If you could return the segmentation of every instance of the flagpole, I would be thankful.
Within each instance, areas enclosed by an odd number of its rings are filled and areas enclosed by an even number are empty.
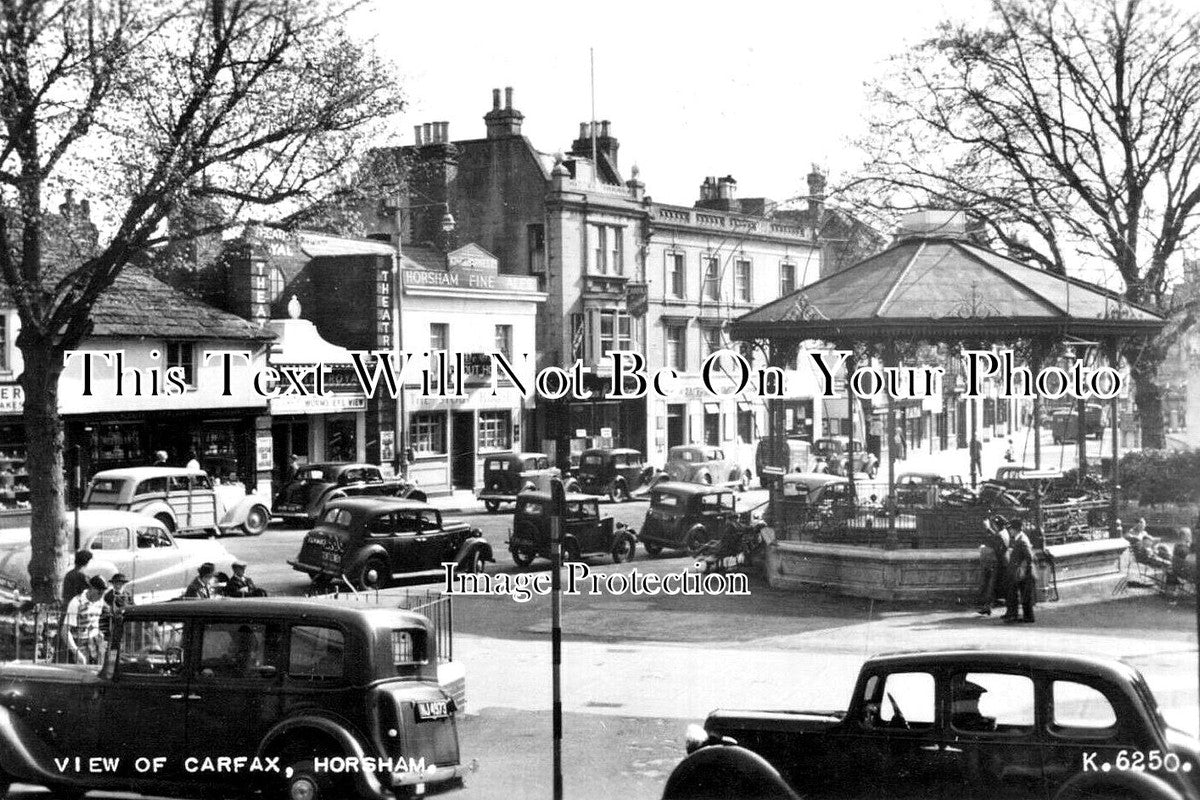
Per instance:
[[[595,79],[594,56],[594,48],[589,48],[590,72],[591,112],[591,121],[589,127],[591,139],[592,160],[595,180],[598,175],[597,147],[596,126],[595,97]]]

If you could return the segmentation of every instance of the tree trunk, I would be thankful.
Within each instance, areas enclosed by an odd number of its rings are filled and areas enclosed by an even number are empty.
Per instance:
[[[34,602],[52,602],[60,598],[61,576],[69,569],[71,549],[67,531],[64,499],[63,425],[58,409],[58,384],[63,365],[62,351],[53,345],[19,342],[24,362],[24,371],[20,379],[25,397],[23,417],[27,443],[27,464],[31,494],[31,555],[29,567]]]
[[[1129,369],[1134,383],[1134,397],[1137,405],[1141,434],[1141,448],[1154,450],[1163,449],[1165,445],[1163,418],[1163,393],[1161,387],[1156,384],[1159,362],[1148,363],[1148,359],[1142,358]]]

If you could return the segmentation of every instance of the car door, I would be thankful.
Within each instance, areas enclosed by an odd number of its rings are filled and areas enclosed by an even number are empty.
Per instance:
[[[421,570],[439,569],[443,561],[453,561],[457,553],[457,534],[443,530],[439,511],[432,509],[419,509],[412,512],[415,519],[415,525],[418,534],[414,544]]]
[[[282,667],[281,663],[282,625],[270,620],[209,620],[195,626],[192,643],[193,669],[188,693],[186,746],[188,754],[197,758],[225,756],[253,756],[267,728],[282,715]],[[212,774],[214,779],[237,782],[246,780],[246,774]]]
[[[134,531],[134,542],[136,546],[132,554],[131,567],[127,575],[131,582],[131,590],[137,595],[153,592],[179,596],[194,576],[194,571],[199,564],[192,563],[170,534],[161,526],[154,524],[144,524]]]
[[[194,474],[187,477],[189,491],[190,515],[191,513],[189,528],[215,528],[223,515],[224,509],[218,508],[217,495],[210,476],[203,474]]]
[[[1047,792],[1053,794],[1064,781],[1081,771],[1085,762],[1096,766],[1114,764],[1120,751],[1125,750],[1127,759],[1132,753],[1156,749],[1158,743],[1134,741],[1122,725],[1122,721],[1136,719],[1136,715],[1124,696],[1103,682],[1088,678],[1062,675],[1045,677],[1043,684],[1043,733],[1045,738],[1044,769]]]
[[[183,619],[165,615],[151,619],[126,619],[122,626],[122,637],[115,661],[112,680],[96,684],[95,716],[91,719],[97,734],[96,753],[100,756],[119,759],[118,776],[125,779],[146,779],[147,775],[135,772],[134,757],[165,758],[154,777],[168,780],[183,777],[183,759],[188,754],[186,732],[191,663],[187,656],[187,627]],[[131,740],[145,743],[132,749]]]

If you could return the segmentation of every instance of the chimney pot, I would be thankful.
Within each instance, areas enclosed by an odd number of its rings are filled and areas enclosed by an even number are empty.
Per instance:
[[[493,91],[493,110],[501,110],[500,92],[500,88],[494,88]]]
[[[605,138],[609,138],[610,134],[610,120],[603,120],[600,124],[600,137]]]
[[[449,142],[449,134],[448,130],[449,126],[449,121],[441,121],[441,134],[443,142]]]
[[[428,144],[432,142],[432,127],[430,123],[423,123],[423,137],[424,143]]]
[[[419,147],[422,145],[422,128],[420,124],[416,124],[414,127],[414,137],[415,145]]]
[[[512,110],[512,105],[513,87],[505,87],[505,109]]]
[[[589,138],[590,135],[587,122],[581,122],[580,125],[579,135],[579,139],[583,140]]]

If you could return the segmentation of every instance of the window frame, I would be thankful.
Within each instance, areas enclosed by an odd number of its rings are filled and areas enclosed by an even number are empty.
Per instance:
[[[195,354],[197,343],[193,340],[168,340],[165,344],[163,357],[166,370],[175,367],[183,367],[183,379],[187,388],[196,389],[196,361]]]
[[[716,254],[706,253],[701,256],[701,300],[719,301],[721,292],[720,260]]]
[[[683,251],[675,250],[669,250],[664,253],[664,285],[666,289],[666,297],[674,299],[687,299],[686,255]]]
[[[412,413],[409,420],[409,445],[415,455],[430,456],[436,456],[445,455],[447,451],[446,437],[447,415],[445,411],[421,411]]]
[[[787,261],[781,261],[779,267],[779,292],[781,297],[785,296],[794,292],[797,288],[797,275],[798,271],[795,262]],[[785,282],[784,276],[786,270],[790,270],[791,273],[789,281]],[[790,284],[790,288],[786,287]]]
[[[506,409],[499,410],[479,410],[477,417],[477,444],[476,449],[478,453],[486,452],[503,451],[512,449],[512,435],[513,425],[510,411]]]
[[[444,322],[433,322],[429,324],[429,344],[431,357],[435,352],[445,352],[449,350],[449,324]],[[441,340],[440,347],[437,341]]]
[[[687,324],[683,322],[674,322],[668,321],[663,324],[664,334],[664,364],[686,374],[688,368],[687,347]],[[672,333],[678,333],[678,338],[673,346],[672,342]],[[673,358],[671,350],[674,345],[675,349]]]
[[[753,302],[753,263],[751,259],[744,257],[739,257],[734,260],[734,297],[736,302],[747,303]]]

